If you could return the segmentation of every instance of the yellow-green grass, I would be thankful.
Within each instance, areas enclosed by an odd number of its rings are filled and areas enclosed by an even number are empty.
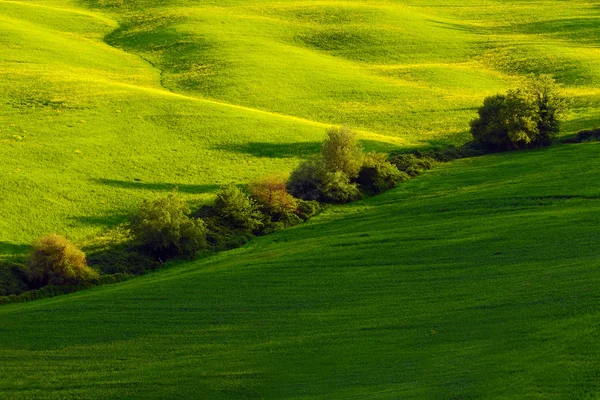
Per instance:
[[[54,231],[67,235],[84,245],[117,223],[144,198],[157,196],[176,187],[191,201],[203,201],[217,185],[232,181],[243,183],[271,172],[288,173],[299,160],[316,151],[328,125],[346,123],[358,129],[368,149],[388,150],[400,147],[459,144],[468,139],[468,123],[484,96],[516,86],[526,72],[551,72],[564,84],[575,105],[564,130],[568,133],[598,125],[600,54],[595,26],[600,10],[587,1],[562,2],[466,1],[230,1],[87,0],[0,0],[0,188],[0,257],[19,252],[36,237]]]
[[[584,144],[461,160],[428,173],[378,197],[332,209],[305,224],[255,240],[246,247],[194,262],[171,264],[163,270],[130,281],[51,299],[0,307],[0,394],[10,399],[74,398],[233,398],[360,399],[435,398],[597,398],[600,394],[600,358],[598,318],[600,191],[597,161],[600,144]]]

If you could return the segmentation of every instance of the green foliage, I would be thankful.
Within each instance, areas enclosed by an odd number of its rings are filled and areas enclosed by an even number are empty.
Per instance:
[[[23,266],[16,264],[0,262],[0,296],[17,295],[27,290],[27,270]]]
[[[322,146],[320,157],[303,162],[292,173],[288,181],[287,188],[293,196],[306,200],[316,200],[331,203],[344,203],[360,198],[360,193],[358,187],[352,180],[357,178],[363,161],[364,154],[356,139],[356,134],[345,126],[341,128],[332,128],[327,130],[327,137]]]
[[[337,171],[333,172],[326,172],[320,187],[322,201],[329,203],[345,203],[359,199],[361,195],[356,183],[351,182],[349,177],[343,171]]]
[[[533,145],[538,146],[545,146],[550,145],[559,132],[562,119],[568,107],[568,99],[562,94],[560,84],[559,86],[551,75],[544,74],[539,76],[529,76],[525,90],[533,99],[538,111],[538,118],[537,135],[533,141]]]
[[[200,250],[206,247],[206,234],[207,230],[205,224],[202,220],[192,218],[188,215],[190,211],[183,201],[173,192],[166,197],[151,201],[143,200],[139,210],[130,222],[129,229],[137,242],[157,257],[167,257],[177,255],[194,255]]]
[[[427,154],[400,153],[390,156],[389,161],[401,172],[411,177],[415,177],[425,171],[432,169],[435,164],[435,160]]]
[[[234,184],[229,184],[224,186],[217,192],[214,207],[216,213],[223,225],[234,231],[241,233],[251,233],[258,230],[261,226],[263,217],[255,201],[251,198]]]
[[[312,200],[298,200],[298,205],[296,213],[302,220],[306,220],[322,211],[322,207],[318,201]]]
[[[550,76],[544,75],[538,77],[530,77],[526,86],[522,89],[511,90],[505,95],[497,95],[485,98],[483,106],[478,109],[479,117],[471,122],[471,132],[475,141],[490,150],[507,150],[549,145],[558,133],[561,118],[566,108],[567,101],[561,94],[558,86]]]
[[[357,177],[361,167],[363,159],[363,152],[356,138],[356,133],[351,130],[346,126],[339,128],[331,128],[327,130],[327,137],[323,143],[321,149],[321,154],[323,162],[324,170],[329,173],[334,173],[341,172],[351,179]]]
[[[59,286],[64,285],[77,285],[98,277],[98,273],[87,266],[86,257],[84,253],[64,237],[56,234],[51,234],[37,240],[31,253],[28,260],[28,279],[31,287],[37,288],[49,285]]]
[[[322,189],[325,172],[324,166],[322,161],[319,157],[315,159],[310,159],[303,162],[294,170],[293,170],[287,183],[287,188],[294,197],[303,199],[304,200],[320,200],[322,196],[321,188]]]
[[[360,185],[363,190],[372,195],[381,193],[392,188],[399,183],[410,179],[410,176],[404,172],[399,171],[397,167],[388,162],[385,154],[377,153],[366,153],[364,159],[363,164],[356,182]]]
[[[132,249],[118,248],[106,250],[96,254],[88,256],[88,264],[103,274],[102,277],[117,274],[124,274],[141,275],[159,268],[160,264],[157,260],[141,252],[135,251]]]
[[[520,90],[513,90],[504,95],[497,95],[485,98],[483,106],[478,111],[479,117],[471,122],[471,130],[474,140],[490,150],[506,150],[524,148],[536,139],[538,132],[538,115],[537,110],[531,98],[524,92]]]

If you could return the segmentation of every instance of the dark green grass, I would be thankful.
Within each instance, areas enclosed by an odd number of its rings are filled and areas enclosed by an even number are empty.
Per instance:
[[[593,398],[600,395],[598,333],[600,266],[598,228],[600,221],[600,179],[596,166],[600,144],[583,144],[460,160],[426,174],[383,195],[351,205],[331,209],[309,223],[256,240],[246,247],[192,263],[170,265],[167,269],[130,281],[58,298],[0,307],[0,393],[9,398],[545,398]]]

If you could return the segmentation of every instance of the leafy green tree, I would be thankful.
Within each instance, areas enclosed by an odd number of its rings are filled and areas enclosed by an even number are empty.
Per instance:
[[[232,230],[251,233],[256,230],[262,225],[263,215],[259,210],[256,202],[234,184],[229,184],[222,187],[217,193],[214,207],[216,212],[222,223]]]
[[[486,98],[483,105],[478,111],[479,117],[471,122],[471,132],[474,138],[478,143],[491,150],[506,150],[549,145],[559,131],[561,119],[567,106],[567,101],[560,91],[560,86],[549,75],[531,76],[524,88],[508,91],[506,95],[497,95]]]
[[[56,234],[51,234],[37,240],[31,253],[28,260],[28,278],[29,282],[32,287],[40,287],[48,285],[72,285],[79,284],[98,277],[98,273],[87,266],[86,256],[83,252],[64,237]]]
[[[190,210],[174,192],[166,197],[151,201],[144,200],[138,212],[132,219],[129,225],[129,229],[137,241],[152,252],[155,256],[166,257],[176,255],[194,255],[200,250],[206,247],[206,237],[207,229],[205,224],[202,220],[189,217]]]
[[[534,145],[541,146],[546,146],[552,143],[552,139],[559,133],[561,121],[568,107],[568,99],[562,94],[560,85],[558,85],[551,75],[541,75],[539,76],[530,76],[526,86],[525,91],[533,98],[538,110],[538,134],[534,141]]]
[[[377,194],[393,188],[398,183],[410,179],[408,175],[402,172],[394,165],[387,161],[385,154],[377,153],[366,153],[364,159],[363,164],[358,177],[357,182],[364,190],[370,194]]]
[[[315,200],[327,202],[346,202],[356,198],[360,193],[356,184],[351,181],[357,178],[362,165],[364,154],[357,141],[355,133],[345,126],[341,128],[332,128],[327,131],[327,137],[322,145],[320,157],[303,162],[291,175],[287,186],[289,191],[296,197],[306,200]]]
[[[358,142],[355,133],[345,126],[340,128],[332,128],[327,131],[327,137],[322,145],[321,152],[324,167],[326,172],[333,173],[342,172],[351,179],[356,177],[361,169],[363,158],[363,151]]]
[[[538,133],[538,110],[530,96],[521,90],[510,91],[505,95],[497,95],[486,98],[482,107],[478,110],[479,118],[471,122],[471,132],[476,141],[491,150],[506,150],[524,148],[535,139]]]

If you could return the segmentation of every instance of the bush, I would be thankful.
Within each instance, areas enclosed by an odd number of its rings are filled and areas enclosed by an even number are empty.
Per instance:
[[[287,185],[288,189],[293,196],[306,200],[315,200],[334,203],[344,203],[360,197],[360,193],[356,184],[350,180],[357,178],[361,168],[364,155],[356,139],[356,135],[346,127],[328,129],[327,138],[323,143],[320,157],[315,159],[306,161],[299,166],[291,175]]]
[[[0,262],[0,296],[7,296],[13,294],[17,295],[27,290],[28,276],[27,271],[23,266],[16,264],[12,264]]]
[[[325,169],[321,159],[312,159],[303,162],[292,172],[287,183],[287,189],[294,197],[306,200],[321,200],[322,196],[321,190],[325,173]]]
[[[537,126],[538,134],[532,142],[533,146],[547,146],[551,144],[554,137],[559,133],[561,120],[568,105],[567,99],[562,95],[560,87],[550,75],[542,75],[538,76],[530,76],[524,90],[532,97],[537,108],[538,116],[538,122]]]
[[[479,117],[471,122],[471,132],[476,142],[482,145],[489,150],[506,150],[549,145],[554,137],[559,131],[560,121],[567,104],[566,99],[560,94],[559,85],[549,76],[543,75],[539,77],[531,77],[525,88],[508,91],[506,95],[497,95],[486,98],[483,105],[478,111]]]
[[[327,137],[322,145],[321,152],[324,168],[326,172],[335,173],[342,172],[351,179],[357,177],[362,165],[363,157],[363,152],[357,141],[355,133],[345,126],[341,128],[332,128],[327,131]]]
[[[88,256],[88,264],[101,272],[104,276],[116,274],[141,275],[159,268],[161,264],[153,258],[145,254],[130,249],[120,248],[111,249],[92,255]]]
[[[335,172],[327,172],[324,177],[323,181],[320,188],[321,196],[323,202],[332,203],[346,203],[360,198],[361,196],[357,184],[351,182],[349,177],[343,171],[337,171]]]
[[[404,173],[410,177],[414,177],[428,170],[432,169],[435,164],[435,160],[427,155],[420,155],[409,153],[402,153],[394,155],[389,158],[389,162],[395,166],[400,172]]]
[[[286,183],[282,177],[276,176],[269,176],[248,185],[248,189],[252,197],[261,208],[263,213],[269,216],[270,220],[274,222],[282,222],[285,226],[289,226],[299,222],[296,213],[299,201],[287,192]]]
[[[168,257],[176,255],[194,255],[200,250],[206,247],[206,226],[204,221],[188,217],[189,210],[180,198],[173,193],[168,196],[154,201],[144,201],[137,214],[131,220],[129,228],[136,241],[157,257]]]
[[[77,285],[98,277],[98,273],[87,266],[86,257],[84,253],[65,238],[56,234],[52,234],[41,238],[36,241],[32,252],[29,257],[28,264],[28,279],[31,287],[37,288],[49,285]]]
[[[397,183],[410,179],[406,173],[399,171],[397,167],[388,162],[384,154],[376,153],[369,153],[365,155],[363,164],[356,182],[369,194],[377,194],[395,187]]]
[[[257,231],[262,225],[263,216],[254,200],[233,184],[223,186],[217,193],[214,207],[216,214],[223,225],[230,229],[239,233],[251,233]]]
[[[306,220],[320,212],[322,209],[321,205],[317,201],[311,200],[298,200],[298,205],[296,213],[302,220]]]

